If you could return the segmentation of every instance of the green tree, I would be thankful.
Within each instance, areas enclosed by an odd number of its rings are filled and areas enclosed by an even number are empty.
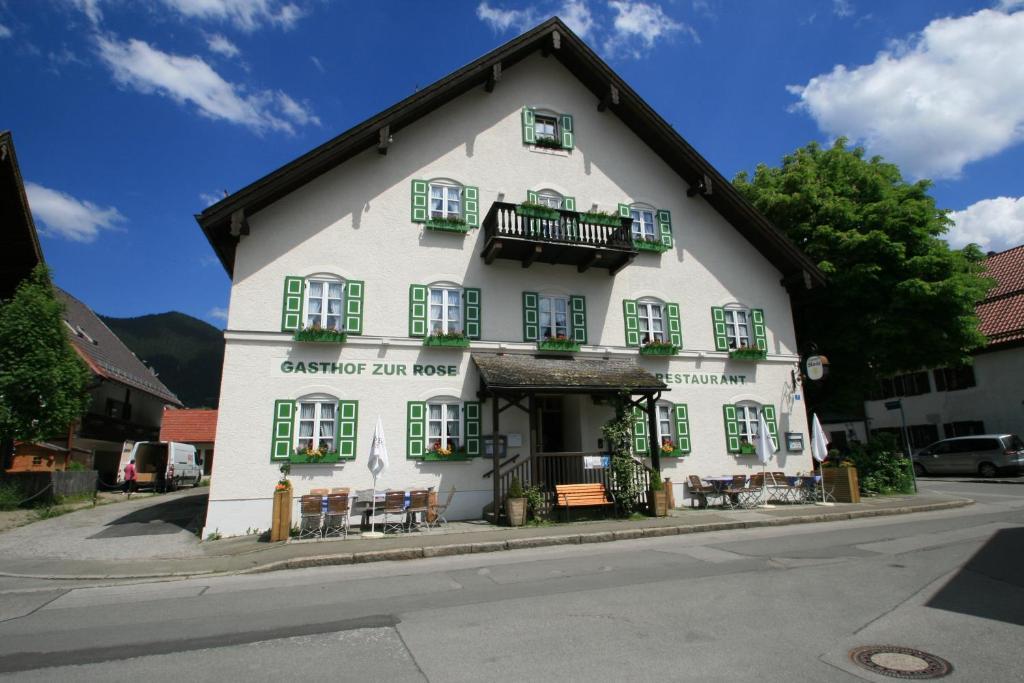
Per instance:
[[[37,440],[66,433],[69,424],[82,416],[90,400],[86,389],[90,373],[70,344],[62,318],[63,306],[55,297],[46,266],[40,264],[19,286],[11,299],[0,303],[0,438],[7,440]]]
[[[829,278],[828,285],[801,294],[794,303],[798,339],[804,354],[812,347],[830,358],[830,377],[820,386],[808,387],[811,402],[838,410],[854,410],[879,378],[894,373],[970,361],[970,351],[985,344],[974,310],[993,282],[981,276],[984,255],[975,244],[955,251],[942,239],[950,224],[947,211],[937,208],[928,191],[931,181],[905,182],[896,166],[877,157],[865,160],[863,147],[847,148],[847,139],[840,138],[827,150],[814,142],[784,157],[781,168],[758,165],[752,180],[742,171],[733,182],[739,191],[819,265]]]

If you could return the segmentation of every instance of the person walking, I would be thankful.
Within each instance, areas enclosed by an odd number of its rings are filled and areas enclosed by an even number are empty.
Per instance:
[[[137,477],[134,458],[126,466],[124,472],[126,493],[129,499],[133,491],[135,490]]]

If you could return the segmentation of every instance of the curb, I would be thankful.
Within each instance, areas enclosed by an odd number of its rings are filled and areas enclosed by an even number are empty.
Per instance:
[[[122,580],[202,578],[232,575],[258,574],[284,570],[390,561],[408,560],[563,545],[598,543],[686,534],[840,521],[864,518],[901,515],[966,507],[976,502],[969,499],[958,499],[944,502],[875,510],[860,510],[768,519],[640,528],[511,539],[496,541],[402,548],[311,556],[271,562],[254,567],[238,570],[206,570],[179,572],[115,575],[41,575],[0,572],[1,577],[51,580]]]

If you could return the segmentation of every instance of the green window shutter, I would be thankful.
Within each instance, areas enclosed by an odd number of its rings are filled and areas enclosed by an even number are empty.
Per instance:
[[[727,451],[731,453],[738,453],[740,450],[740,441],[739,424],[735,405],[727,404],[723,406]]]
[[[522,296],[523,306],[523,340],[526,342],[539,340],[539,309],[538,294],[534,292],[523,292]]]
[[[563,197],[563,209],[571,211],[576,211],[576,201],[574,197]]]
[[[529,190],[527,192],[527,202],[532,203],[539,203],[539,197],[538,192]]]
[[[671,248],[673,243],[671,216],[669,211],[664,209],[658,209],[656,213],[661,242],[663,246]]]
[[[772,439],[775,449],[779,449],[779,443],[776,416],[776,409],[774,405],[768,404],[764,404],[761,409],[768,427],[768,431]]]
[[[534,109],[525,106],[522,110],[522,135],[523,143],[528,144],[536,143],[535,118]]]
[[[464,443],[467,456],[474,457],[480,456],[482,452],[481,443],[481,435],[482,431],[481,422],[481,403],[478,401],[466,401],[463,406],[464,428]]]
[[[764,313],[762,309],[752,309],[751,314],[753,330],[753,340],[757,349],[767,352],[768,348],[767,343]]]
[[[296,405],[294,401],[288,400],[275,400],[272,434],[272,452],[271,457],[272,461],[289,460],[292,451],[295,409]]]
[[[713,326],[715,342],[715,349],[718,351],[728,351],[728,341],[726,333],[725,310],[723,307],[712,307]]]
[[[426,401],[408,401],[407,406],[407,458],[422,458],[426,450],[426,416],[427,412]]]
[[[345,316],[344,329],[346,333],[354,335],[361,335],[363,331],[364,289],[364,282],[360,281],[348,280],[345,286],[346,289],[344,302],[345,308]]]
[[[463,195],[464,219],[467,225],[474,227],[479,227],[479,192],[477,187],[471,186],[463,186]]]
[[[358,415],[358,401],[347,401],[343,400],[338,402],[337,413],[338,417],[337,422],[338,448],[339,458],[356,458]]]
[[[682,334],[680,316],[680,309],[678,303],[667,303],[665,308],[667,321],[669,342],[678,348],[682,348]]]
[[[677,440],[677,447],[681,454],[686,454],[691,452],[690,432],[689,425],[687,404],[674,404],[674,412]]]
[[[637,303],[635,300],[624,299],[623,303],[626,346],[640,347],[639,328],[639,321]]]
[[[564,149],[574,149],[574,139],[573,117],[567,114],[562,114],[560,117],[561,144]]]
[[[282,316],[282,325],[281,330],[284,332],[301,330],[304,286],[304,278],[292,276],[285,277]]]
[[[428,197],[429,185],[427,181],[421,180],[412,180],[411,203],[411,220],[414,222],[425,222],[428,218]]]
[[[629,204],[618,203],[618,213],[620,217],[625,218],[630,218],[632,214],[631,213],[631,208]]]
[[[580,344],[587,344],[587,328],[586,305],[584,296],[570,296],[569,303],[570,310],[571,332],[571,337],[574,342]]]
[[[650,453],[648,434],[647,414],[638,407],[634,406],[632,409],[633,425],[633,448],[636,454],[642,457]]]
[[[480,339],[481,333],[481,294],[479,288],[464,288],[463,293],[464,335],[470,339]]]
[[[427,334],[427,312],[428,288],[423,285],[411,284],[409,292],[409,337],[425,337]]]

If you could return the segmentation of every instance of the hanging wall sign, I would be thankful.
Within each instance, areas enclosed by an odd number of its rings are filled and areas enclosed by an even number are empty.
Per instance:
[[[806,359],[805,365],[807,378],[816,381],[822,379],[825,373],[825,367],[828,359],[823,356],[811,356]]]

